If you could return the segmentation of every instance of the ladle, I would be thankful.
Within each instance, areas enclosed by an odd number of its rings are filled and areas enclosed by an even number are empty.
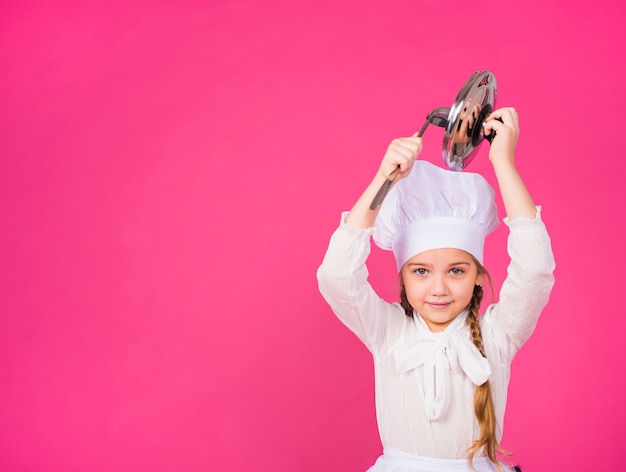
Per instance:
[[[492,112],[497,96],[497,82],[493,73],[489,71],[477,71],[464,84],[451,107],[441,107],[434,110],[429,113],[424,124],[416,136],[421,137],[430,123],[445,129],[442,148],[442,155],[445,163],[451,170],[460,171],[468,166],[485,138],[490,142],[495,138],[494,130],[485,137],[483,129],[486,117]],[[370,206],[370,210],[375,210],[381,205],[397,176],[401,166],[397,166],[395,170],[389,174],[374,198]]]

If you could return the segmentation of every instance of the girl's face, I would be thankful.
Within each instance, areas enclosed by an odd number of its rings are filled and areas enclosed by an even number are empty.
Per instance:
[[[449,248],[444,248],[425,251],[414,256],[405,263],[401,271],[402,280],[409,303],[422,317],[433,332],[444,330],[468,305],[472,297],[475,285],[481,284],[484,274],[478,272],[478,268],[472,256],[464,250]]]

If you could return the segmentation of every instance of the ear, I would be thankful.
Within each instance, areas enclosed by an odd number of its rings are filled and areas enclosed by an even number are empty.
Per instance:
[[[484,278],[484,274],[483,273],[479,273],[481,274],[478,274],[476,280],[475,285],[480,286],[482,286]]]

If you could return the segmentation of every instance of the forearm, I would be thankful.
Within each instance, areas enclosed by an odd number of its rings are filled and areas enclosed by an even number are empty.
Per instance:
[[[360,228],[369,228],[373,226],[380,207],[371,211],[370,206],[374,198],[382,185],[385,183],[386,179],[379,171],[374,178],[354,205],[346,217],[345,222],[350,225]]]
[[[490,148],[489,157],[494,169],[508,219],[511,221],[517,218],[535,218],[536,210],[534,202],[515,165],[515,152],[519,134],[519,121],[517,111],[513,108],[504,108],[495,111],[489,116],[485,126],[485,133],[495,130],[496,136]]]
[[[517,169],[511,160],[503,160],[498,162],[494,160],[493,165],[498,184],[505,208],[508,219],[511,220],[522,217],[534,219],[536,215],[536,206],[526,186]]]

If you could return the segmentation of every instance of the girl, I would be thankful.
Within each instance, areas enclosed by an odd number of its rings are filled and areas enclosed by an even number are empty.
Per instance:
[[[530,336],[552,290],[554,263],[549,236],[541,219],[540,207],[536,207],[516,168],[514,154],[519,134],[518,115],[513,108],[495,110],[485,121],[485,134],[496,131],[489,153],[507,215],[504,221],[509,228],[508,250],[511,260],[499,299],[479,318],[478,311],[483,294],[482,283],[489,276],[482,264],[484,239],[498,224],[494,192],[485,179],[474,173],[449,171],[424,161],[413,163],[422,150],[422,140],[416,136],[396,139],[390,145],[374,178],[335,232],[318,273],[319,289],[339,319],[361,339],[373,355],[375,366],[377,420],[384,451],[369,472],[503,471],[498,459],[511,363],[518,350]],[[401,303],[388,303],[379,298],[367,281],[366,260],[370,250],[369,240],[371,235],[380,247],[394,251],[401,287]],[[397,181],[379,210],[370,210],[370,203],[386,177],[399,166]]]

